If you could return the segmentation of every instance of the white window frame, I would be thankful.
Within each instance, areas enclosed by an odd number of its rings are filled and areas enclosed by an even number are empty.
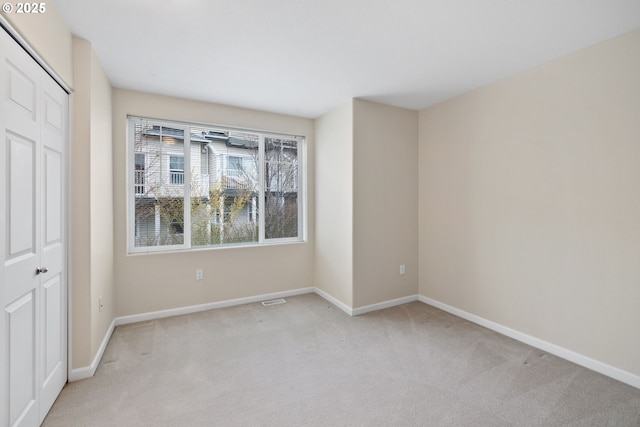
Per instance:
[[[135,116],[128,116],[127,121],[127,212],[127,238],[129,254],[150,253],[192,250],[222,249],[233,247],[249,247],[307,242],[307,163],[306,138],[302,136],[276,133],[209,124],[176,122],[172,121],[151,119]],[[191,246],[191,225],[190,210],[191,180],[186,175],[186,171],[191,170],[191,127],[208,127],[224,131],[241,131],[259,134],[258,157],[258,189],[257,206],[259,229],[257,242],[234,243],[204,246]],[[183,244],[154,246],[135,246],[135,200],[136,194],[134,189],[135,175],[135,154],[134,137],[135,129],[134,122],[156,125],[184,131],[184,165],[185,175],[183,189],[184,207]],[[297,176],[297,216],[298,232],[296,237],[278,238],[265,238],[265,196],[264,192],[265,184],[265,138],[280,138],[293,140],[297,142],[298,169]],[[171,152],[170,156],[176,155]]]

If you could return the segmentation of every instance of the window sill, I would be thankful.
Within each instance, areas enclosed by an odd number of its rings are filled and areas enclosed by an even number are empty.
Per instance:
[[[308,240],[288,240],[284,241],[278,241],[262,243],[261,244],[243,243],[224,245],[195,247],[180,249],[156,250],[144,251],[145,250],[131,252],[129,250],[126,255],[129,256],[160,255],[165,254],[178,254],[196,252],[216,251],[223,250],[252,249],[291,245],[296,245],[307,244]]]

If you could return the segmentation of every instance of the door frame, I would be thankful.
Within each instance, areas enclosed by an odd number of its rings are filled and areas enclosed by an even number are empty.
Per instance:
[[[73,357],[72,348],[72,278],[70,264],[72,249],[70,226],[73,213],[72,209],[70,172],[72,156],[71,150],[72,148],[71,139],[73,120],[73,91],[46,61],[32,48],[28,42],[7,20],[4,16],[0,14],[0,31],[6,31],[9,36],[15,40],[18,45],[26,51],[29,55],[68,95],[68,106],[67,129],[66,141],[67,145],[65,156],[66,167],[63,174],[67,184],[63,190],[66,201],[66,210],[67,214],[64,223],[64,233],[66,240],[66,265],[67,317],[67,383],[69,380],[72,369],[72,361]]]

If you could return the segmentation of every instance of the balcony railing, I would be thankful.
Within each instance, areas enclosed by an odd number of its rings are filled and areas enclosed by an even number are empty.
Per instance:
[[[257,182],[249,176],[236,170],[220,170],[216,175],[194,174],[190,175],[191,197],[209,197],[210,188],[219,188],[223,190],[256,191]],[[135,195],[149,197],[178,197],[181,191],[180,187],[185,184],[185,172],[172,171],[161,181],[158,174],[152,174],[144,170],[135,170],[134,175],[134,187]],[[268,184],[266,188],[271,192],[295,193],[298,189],[297,181],[285,176],[279,180],[275,176]]]
[[[184,172],[171,171],[167,180],[160,180],[158,174],[154,174],[144,170],[136,170],[134,173],[134,191],[136,196],[159,197],[174,197],[181,191],[179,187],[185,184]],[[210,187],[209,175],[204,174],[193,174],[191,177],[191,195],[197,197],[207,197],[209,193]]]
[[[229,169],[227,170],[221,170],[218,175],[218,181],[223,189],[236,190],[254,190],[257,186],[257,181],[252,177],[233,169]],[[279,178],[276,176],[271,176],[271,182],[267,182],[267,188],[269,188],[273,191],[289,193],[298,191],[298,182],[294,177],[284,176]]]
[[[251,180],[245,177],[241,177],[233,175],[222,175],[220,178],[221,187],[224,189],[237,190],[250,190],[255,187],[255,183]]]
[[[170,184],[173,185],[184,185],[184,171],[170,171]]]
[[[140,195],[145,194],[146,190],[145,185],[146,178],[145,171],[143,170],[135,170],[134,183],[135,194]]]

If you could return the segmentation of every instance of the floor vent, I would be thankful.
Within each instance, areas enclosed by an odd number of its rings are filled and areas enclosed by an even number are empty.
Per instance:
[[[281,298],[282,299],[276,299],[272,300],[264,301],[261,302],[263,306],[268,306],[282,304],[286,303],[286,300]]]

